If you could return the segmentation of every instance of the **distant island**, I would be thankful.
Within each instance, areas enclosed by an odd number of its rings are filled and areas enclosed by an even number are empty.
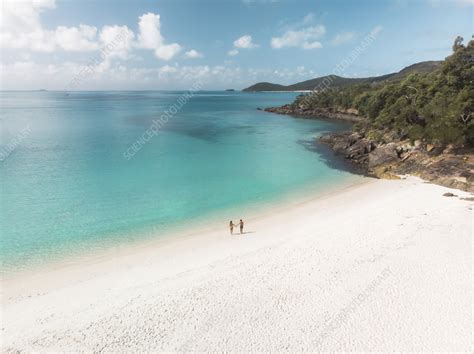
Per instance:
[[[235,91],[235,89],[226,89],[226,91],[233,92],[231,91]]]
[[[443,61],[432,61],[415,64],[405,68],[397,73],[371,78],[352,79],[331,75],[287,86],[264,83],[259,83],[248,88],[244,91],[311,89],[311,93],[298,96],[294,102],[283,106],[265,108],[269,112],[311,118],[343,119],[354,123],[352,132],[325,134],[319,141],[328,144],[335,152],[362,167],[366,173],[380,177],[396,178],[403,174],[411,174],[447,186],[474,192],[474,64],[474,39],[464,46],[462,37],[457,37],[453,46],[453,53]]]
[[[367,84],[385,81],[394,81],[401,80],[413,73],[429,73],[440,67],[443,61],[425,61],[408,66],[396,73],[393,73],[380,76],[364,78],[347,78],[335,75],[328,75],[312,79],[286,86],[278,84],[266,82],[260,82],[241,90],[247,92],[272,91],[311,91],[325,82],[329,80],[332,88],[340,88],[358,84],[366,83]]]

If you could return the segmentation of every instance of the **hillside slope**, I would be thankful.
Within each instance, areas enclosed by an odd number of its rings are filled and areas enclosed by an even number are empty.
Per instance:
[[[355,122],[351,131],[344,133],[330,133],[321,137],[320,141],[329,145],[338,154],[358,165],[365,173],[379,177],[395,178],[399,175],[411,174],[442,185],[474,192],[474,68],[472,61],[474,54],[474,39],[464,46],[462,37],[457,37],[453,46],[453,52],[440,64],[436,62],[426,62],[413,65],[386,79],[377,83],[364,82],[343,87],[326,87],[321,90],[298,96],[294,102],[280,107],[268,107],[265,111],[302,117],[343,119]]]
[[[242,90],[247,92],[270,91],[302,91],[313,90],[324,82],[324,80],[329,80],[331,83],[331,87],[338,88],[346,87],[354,84],[380,82],[381,81],[387,80],[391,81],[400,80],[412,73],[428,73],[433,71],[440,67],[442,61],[427,61],[414,64],[404,68],[398,72],[375,77],[361,78],[347,78],[335,75],[328,75],[285,86],[283,85],[266,82],[260,82]]]

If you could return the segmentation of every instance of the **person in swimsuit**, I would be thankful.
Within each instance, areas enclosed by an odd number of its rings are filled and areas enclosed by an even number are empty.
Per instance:
[[[241,218],[239,224],[240,230],[240,234],[243,234],[243,231],[244,223],[242,219]]]
[[[230,234],[233,235],[233,227],[235,226],[232,221],[232,220],[229,222]]]

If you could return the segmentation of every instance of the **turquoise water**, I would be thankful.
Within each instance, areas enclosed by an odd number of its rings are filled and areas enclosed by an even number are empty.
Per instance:
[[[227,208],[239,208],[281,196],[305,185],[320,187],[343,183],[351,173],[328,166],[323,155],[312,149],[311,139],[322,132],[346,127],[334,122],[293,119],[256,110],[256,108],[283,104],[292,101],[297,94],[288,93],[198,92],[162,126],[157,135],[149,139],[132,157],[125,153],[161,115],[182,96],[183,92],[154,92],[79,92],[66,96],[61,92],[1,92],[1,159],[0,166],[1,188],[1,248],[2,268],[26,266],[80,250],[86,252],[100,245],[128,241],[145,234],[148,229],[161,230]],[[222,220],[224,230],[229,220]]]

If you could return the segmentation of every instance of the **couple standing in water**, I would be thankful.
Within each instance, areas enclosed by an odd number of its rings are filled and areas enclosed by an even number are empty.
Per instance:
[[[240,234],[243,234],[243,231],[244,223],[242,219],[241,218],[239,223],[238,223],[240,230]],[[233,234],[233,230],[234,226],[238,226],[235,224],[234,225],[232,219],[229,224],[230,231],[231,235]]]

